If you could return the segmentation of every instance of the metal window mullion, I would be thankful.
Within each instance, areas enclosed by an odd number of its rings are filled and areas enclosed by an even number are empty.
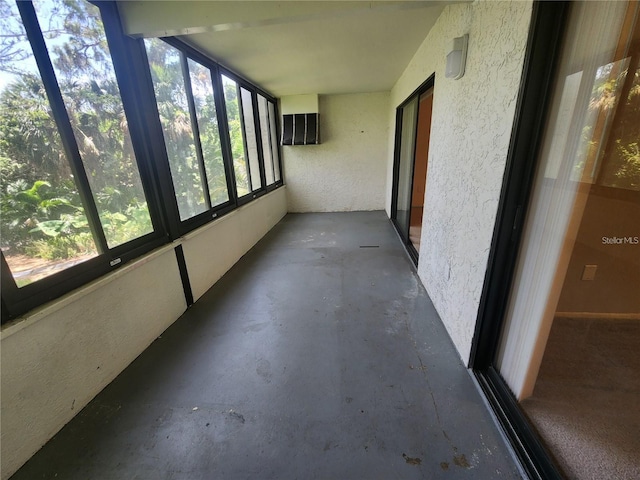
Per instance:
[[[208,210],[212,209],[212,204],[206,174],[204,159],[200,137],[200,133],[195,108],[195,104],[189,72],[187,58],[184,52],[180,51],[181,64],[187,100],[190,116],[193,135],[201,182]]]
[[[247,170],[247,178],[249,186],[249,191],[253,193],[253,184],[251,174],[251,169],[250,165],[247,138],[245,126],[246,122],[245,121],[242,95],[241,88],[236,80],[236,97],[238,101],[238,107],[240,118],[241,127],[241,131],[243,139],[243,144],[245,155],[245,163]]]
[[[31,2],[16,2],[22,18],[23,24],[35,58],[56,125],[60,134],[63,147],[72,172],[74,176],[81,200],[83,204],[88,222],[99,254],[107,253],[109,249],[104,231],[101,224],[97,207],[95,202],[73,130],[55,73],[37,17],[35,10]]]

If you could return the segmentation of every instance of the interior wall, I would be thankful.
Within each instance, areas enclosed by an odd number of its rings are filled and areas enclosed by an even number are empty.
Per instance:
[[[286,214],[286,188],[280,188],[191,233],[183,239],[161,248],[47,305],[29,313],[13,323],[3,326],[0,336],[1,371],[0,378],[2,430],[1,436],[0,478],[7,479],[88,403],[185,311],[186,307],[183,288],[174,250],[175,245],[182,244],[195,298],[199,297]]]
[[[571,313],[640,314],[640,297],[637,292],[640,280],[640,192],[606,187],[598,187],[589,194],[565,278],[557,308],[558,312]],[[581,280],[585,265],[598,265],[594,280]]]
[[[288,210],[292,212],[318,212],[380,210],[384,209],[385,176],[388,147],[386,140],[388,135],[387,113],[389,106],[389,92],[340,95],[321,95],[319,99],[320,139],[322,144],[303,146],[284,146],[282,150],[287,183]]]
[[[412,197],[411,203],[412,207],[423,207],[426,188],[426,182],[428,163],[428,152],[431,127],[431,116],[433,99],[433,95],[428,95],[419,101],[418,119],[415,151],[415,158],[413,178]]]
[[[532,10],[532,1],[477,1],[470,4],[457,4],[447,6],[391,92],[391,108],[387,115],[391,132],[388,139],[389,152],[393,152],[393,131],[395,127],[395,108],[432,74],[436,74],[429,155],[429,171],[426,189],[421,248],[418,273],[464,362],[468,362],[492,236],[514,116]],[[445,78],[446,55],[451,50],[453,38],[469,33],[469,44],[465,76],[458,80]],[[391,153],[388,158],[386,210],[390,212],[393,158]]]

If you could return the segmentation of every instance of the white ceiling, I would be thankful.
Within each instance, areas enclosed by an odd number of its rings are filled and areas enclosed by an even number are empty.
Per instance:
[[[333,94],[384,91],[390,90],[405,68],[448,2],[440,1],[165,1],[141,0],[121,2],[120,8],[126,33],[139,37],[179,35],[189,43],[276,96],[307,94]]]

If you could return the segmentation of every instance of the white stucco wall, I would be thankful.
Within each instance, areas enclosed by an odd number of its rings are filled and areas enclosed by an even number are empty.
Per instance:
[[[384,209],[385,178],[388,153],[387,149],[389,92],[320,96],[319,107],[321,145],[283,147],[284,170],[288,187],[288,209],[292,212],[314,212],[380,210]]]
[[[142,260],[134,262],[99,280],[92,285],[37,312],[28,315],[18,323],[2,330],[1,351],[1,470],[3,479],[7,478],[26,461],[132,361],[187,308],[173,248],[169,247]]]
[[[532,9],[531,1],[477,1],[470,4],[460,4],[447,6],[391,92],[389,150],[393,153],[393,135],[396,107],[434,72],[436,76],[423,226],[418,273],[458,350],[463,361],[468,362],[484,279],[513,121]],[[469,33],[469,44],[465,76],[457,81],[444,77],[446,54],[451,50],[451,39]],[[390,211],[393,155],[389,155],[387,167],[387,187],[386,210]]]
[[[286,188],[279,188],[255,201],[241,207],[218,220],[184,237],[182,244],[194,300],[198,299],[273,227],[287,213],[286,194]]]
[[[4,326],[0,334],[1,449],[0,458],[0,478],[6,480],[185,311],[186,304],[174,249],[177,244],[182,244],[195,298],[199,298],[210,287],[286,214],[286,188],[280,188],[195,231],[171,245],[165,246],[62,298],[29,313],[17,322]]]

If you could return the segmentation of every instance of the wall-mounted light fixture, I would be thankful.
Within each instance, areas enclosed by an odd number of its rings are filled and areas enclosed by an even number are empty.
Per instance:
[[[466,60],[468,44],[468,34],[466,34],[461,37],[454,38],[453,43],[453,48],[451,52],[446,55],[446,64],[445,77],[448,78],[459,79],[464,75],[465,71]]]

